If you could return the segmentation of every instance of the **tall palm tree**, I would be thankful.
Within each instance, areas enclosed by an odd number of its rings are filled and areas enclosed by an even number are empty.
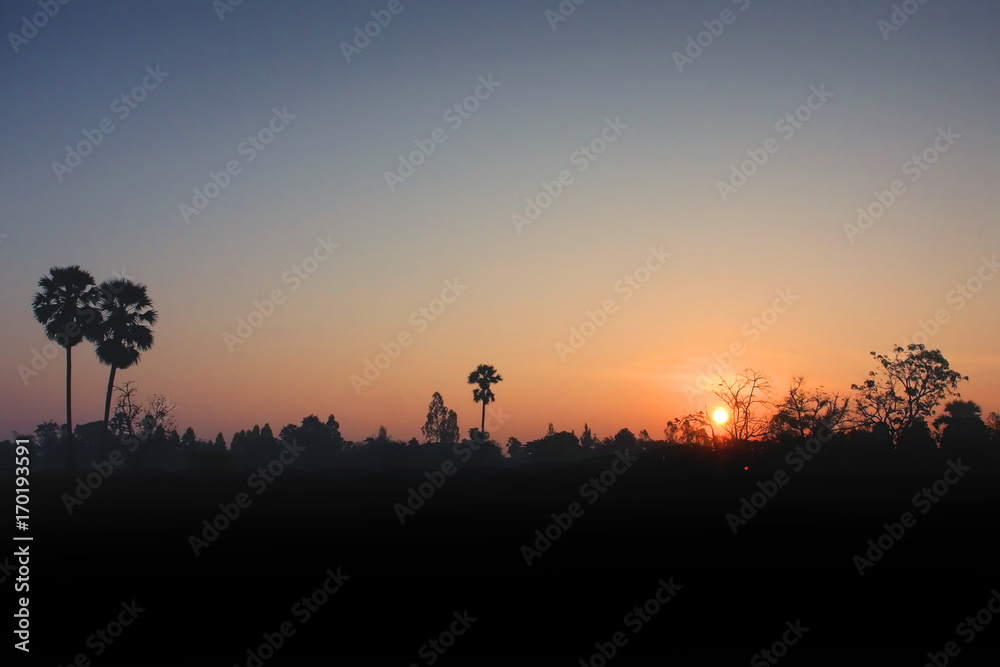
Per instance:
[[[501,382],[502,378],[492,365],[480,364],[468,377],[468,384],[479,385],[473,390],[474,402],[482,402],[482,416],[480,433],[485,433],[485,415],[486,405],[491,402],[495,401],[495,396],[491,388],[491,385]]]
[[[93,275],[77,266],[53,267],[48,275],[41,278],[38,283],[40,290],[33,297],[32,306],[35,319],[43,325],[47,337],[67,350],[66,381],[66,424],[65,439],[67,450],[67,465],[71,468],[75,467],[73,456],[73,427],[71,405],[72,349],[84,339],[93,335],[100,323],[100,313],[93,307],[96,295]]]
[[[126,369],[138,363],[142,352],[151,349],[153,341],[152,325],[156,323],[158,314],[153,308],[153,304],[147,293],[147,287],[124,278],[103,281],[97,289],[98,294],[97,305],[103,315],[98,337],[94,340],[99,361],[110,366],[103,421],[105,432],[108,426],[115,375],[118,369]]]

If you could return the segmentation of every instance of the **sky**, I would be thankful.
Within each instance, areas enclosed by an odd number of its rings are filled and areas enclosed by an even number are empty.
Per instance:
[[[719,403],[701,390],[708,378],[756,368],[783,390],[798,375],[810,386],[846,392],[876,367],[869,351],[888,353],[897,343],[926,342],[969,379],[959,389],[988,412],[1000,409],[1000,285],[999,164],[1000,49],[995,38],[1000,8],[986,0],[886,2],[648,1],[605,2],[412,0],[363,2],[180,0],[57,2],[13,0],[0,7],[0,125],[1,433],[27,432],[46,419],[64,422],[65,354],[46,339],[29,306],[39,280],[51,267],[79,265],[100,281],[121,275],[145,284],[159,314],[154,347],[115,381],[133,380],[142,401],[160,393],[175,405],[176,424],[208,439],[267,422],[276,430],[309,414],[336,416],[347,439],[363,439],[384,425],[395,439],[419,437],[432,394],[440,391],[464,433],[481,419],[466,377],[479,364],[492,364],[502,376],[488,429],[496,440],[540,438],[547,426],[608,437],[624,427],[658,436],[673,417]],[[74,423],[101,419],[108,371],[85,342],[73,350]]]

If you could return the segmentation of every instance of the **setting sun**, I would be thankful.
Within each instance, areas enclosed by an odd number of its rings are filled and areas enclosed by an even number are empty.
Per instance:
[[[724,424],[729,418],[728,413],[724,409],[720,408],[713,413],[713,419],[716,423],[720,424]]]

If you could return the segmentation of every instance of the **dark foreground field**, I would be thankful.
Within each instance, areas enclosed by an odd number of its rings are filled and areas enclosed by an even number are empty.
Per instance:
[[[119,470],[69,515],[60,497],[75,485],[57,472],[32,475],[30,566],[31,658],[9,647],[3,650],[20,662],[51,665],[314,665],[664,665],[935,664],[986,665],[1000,657],[1000,617],[986,608],[999,587],[1000,469],[995,456],[981,452],[859,458],[830,450],[796,471],[779,459],[742,464],[657,455],[615,465],[614,484],[601,492],[587,481],[613,469],[613,456],[568,467],[525,467],[500,471],[461,467],[402,525],[395,509],[424,478],[422,470],[395,474],[314,475],[288,470],[266,486],[248,483],[248,473],[171,473]],[[781,468],[791,479],[734,535],[725,517]],[[907,511],[914,517],[904,534],[860,576],[854,560]],[[8,609],[15,609],[16,560],[7,546],[2,594]],[[245,505],[219,534],[205,533],[205,525],[242,498]],[[570,527],[550,529],[551,545],[535,540],[576,502]],[[947,476],[946,493],[934,502],[913,497]],[[539,548],[528,566],[521,545]],[[189,535],[205,538],[196,557]],[[10,613],[4,635],[13,643]]]

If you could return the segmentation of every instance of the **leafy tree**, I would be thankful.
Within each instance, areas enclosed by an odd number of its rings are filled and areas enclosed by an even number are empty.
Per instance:
[[[592,450],[599,444],[599,440],[591,431],[588,424],[585,422],[585,427],[580,439],[580,443],[583,448],[587,450]]]
[[[556,431],[555,432],[554,426],[552,422],[551,421],[548,425],[546,435],[547,436],[555,435]]]
[[[834,431],[845,421],[849,413],[849,398],[843,398],[837,393],[830,394],[821,388],[810,390],[804,388],[804,377],[793,378],[790,388],[782,401],[776,405],[777,412],[772,418],[772,431],[776,433],[791,432],[803,439],[807,439],[819,433],[821,429],[825,432]]]
[[[934,428],[941,429],[940,442],[942,448],[985,444],[989,438],[989,433],[986,423],[982,420],[982,408],[973,401],[953,400],[946,404],[941,415],[933,421]]]
[[[105,403],[104,422],[106,428],[109,420],[116,370],[130,368],[139,362],[142,352],[151,349],[153,342],[153,334],[150,327],[156,322],[158,316],[147,293],[147,287],[124,278],[103,281],[97,288],[98,297],[96,303],[102,317],[99,333],[95,339],[97,358],[110,369]]]
[[[65,435],[68,467],[75,467],[73,456],[73,428],[71,403],[72,349],[83,340],[95,336],[100,322],[100,312],[94,308],[96,295],[93,275],[77,266],[52,267],[49,274],[38,281],[40,291],[33,295],[32,306],[34,318],[44,327],[46,337],[66,349],[66,420]]]
[[[513,459],[521,458],[524,454],[524,446],[516,437],[509,437],[507,443],[507,452],[509,457]]]
[[[189,448],[194,447],[197,443],[197,439],[192,427],[188,427],[183,434],[180,439],[180,444],[182,447]]]
[[[558,460],[562,461],[578,459],[583,451],[579,444],[578,437],[569,432],[562,431],[544,435],[541,439],[529,442],[524,446],[523,455],[534,460]]]
[[[226,442],[224,437],[221,432],[217,434],[213,447],[217,450],[222,451],[226,451]]]
[[[340,430],[339,422],[335,419],[334,415],[330,414],[325,424],[330,440],[330,445],[335,451],[339,451],[343,449],[345,442]]]
[[[280,430],[279,435],[280,440],[290,443],[295,440],[297,436],[298,426],[292,423],[288,424]]]
[[[44,451],[57,445],[61,439],[60,434],[60,426],[53,420],[47,420],[36,426],[34,431],[35,441],[38,447]]]
[[[952,369],[940,350],[927,350],[923,344],[909,344],[906,349],[900,346],[893,348],[893,357],[870,352],[881,368],[877,371],[871,371],[867,380],[861,384],[852,384],[852,388],[857,394],[855,406],[857,424],[870,429],[880,423],[885,424],[893,443],[898,444],[900,435],[909,428],[919,419],[928,419],[938,404],[949,395],[960,396],[957,390],[959,381],[969,379]]]
[[[990,439],[993,444],[1000,445],[1000,413],[996,412],[991,412],[986,422],[987,431],[988,431]]]
[[[310,415],[304,418],[299,426],[289,424],[281,430],[280,435],[281,439],[287,442],[296,441],[310,452],[306,458],[311,459],[315,456],[332,454],[342,450],[344,442],[339,429],[339,424],[331,413],[324,424],[316,415]],[[269,431],[269,426],[265,425]]]
[[[644,443],[651,443],[652,441],[650,435],[646,429],[642,429],[638,436],[638,441]]]
[[[480,433],[486,437],[485,426],[485,413],[487,404],[491,402],[495,401],[495,396],[491,388],[492,385],[501,382],[502,378],[493,366],[484,364],[480,364],[468,377],[468,384],[479,385],[473,391],[474,402],[482,402],[482,415]]]
[[[711,423],[703,411],[672,420],[664,430],[665,439],[678,444],[710,447],[713,443],[713,439],[705,430],[704,426]]]
[[[271,441],[274,440],[274,435],[269,423],[265,423],[265,424],[260,430],[260,438]]]
[[[435,442],[445,444],[456,444],[460,436],[457,420],[457,414],[452,410],[447,409],[439,392],[435,392],[429,405],[427,417],[425,424],[421,429],[427,443]]]
[[[629,429],[623,428],[614,436],[613,447],[619,450],[631,449],[634,451],[637,444],[637,438]]]
[[[922,416],[915,420],[899,434],[899,441],[898,446],[900,449],[913,451],[928,451],[936,449],[937,445],[926,421]]]

